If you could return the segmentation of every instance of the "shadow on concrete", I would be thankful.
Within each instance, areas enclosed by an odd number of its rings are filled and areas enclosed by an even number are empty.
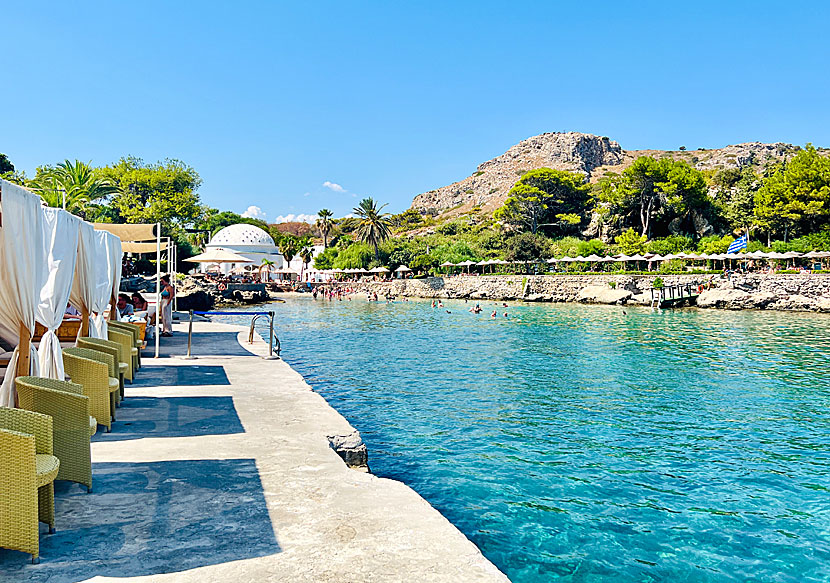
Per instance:
[[[245,433],[237,413],[231,396],[195,396],[193,397],[130,397],[124,400],[118,411],[117,421],[113,424],[111,433],[99,432],[93,437],[93,441],[116,441],[137,439],[149,437],[183,437]]]
[[[162,366],[150,364],[144,364],[138,372],[132,385],[126,384],[128,395],[130,387],[137,387],[148,386],[152,387],[163,386],[194,386],[217,385],[231,385],[223,366],[202,366],[195,364],[189,364],[185,366]]]
[[[56,534],[40,536],[41,565],[30,565],[26,554],[0,549],[0,578],[5,583],[24,581],[48,581],[52,583],[76,583],[97,576],[122,577],[179,572],[199,567],[280,553],[266,504],[259,476],[254,459],[192,460],[143,463],[93,463],[95,491],[90,495],[74,483],[56,482]]]
[[[193,342],[191,350],[192,356],[253,356],[251,352],[244,349],[237,340],[237,332],[230,331],[226,332],[200,332],[193,333]],[[187,333],[176,331],[172,337],[160,337],[160,357],[183,356],[187,354]],[[142,351],[142,357],[151,358],[154,353],[154,341],[149,341],[146,349]]]

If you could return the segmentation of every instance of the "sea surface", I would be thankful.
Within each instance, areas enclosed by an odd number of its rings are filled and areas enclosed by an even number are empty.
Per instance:
[[[830,315],[688,310],[654,311],[643,308],[547,304],[499,306],[486,300],[479,315],[468,312],[473,303],[447,301],[442,309],[422,300],[392,303],[313,300],[309,296],[273,305],[284,359],[360,431],[368,447],[372,472],[409,484],[460,529],[515,583],[554,581],[750,581],[793,582],[830,581]]]

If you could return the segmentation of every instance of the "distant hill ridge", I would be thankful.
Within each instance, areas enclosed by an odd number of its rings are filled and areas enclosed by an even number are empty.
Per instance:
[[[532,169],[544,167],[583,173],[594,183],[608,172],[620,173],[637,158],[644,155],[659,157],[668,156],[686,161],[700,170],[713,170],[721,168],[736,168],[751,165],[761,168],[792,156],[799,148],[791,144],[781,143],[768,144],[755,142],[732,145],[717,149],[685,151],[645,150],[624,151],[617,142],[601,136],[577,132],[553,132],[531,137],[513,146],[503,154],[479,165],[476,172],[463,180],[416,196],[411,207],[423,213],[442,214],[448,211],[463,213],[478,207],[486,211],[494,210],[503,204],[510,189],[524,172]]]

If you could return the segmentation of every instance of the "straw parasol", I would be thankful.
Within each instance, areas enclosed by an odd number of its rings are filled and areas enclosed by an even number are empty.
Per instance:
[[[184,260],[188,262],[201,263],[253,263],[254,261],[243,256],[220,248],[212,248],[203,253]]]
[[[375,267],[368,272],[373,273],[386,273],[390,271],[390,270],[384,267]]]

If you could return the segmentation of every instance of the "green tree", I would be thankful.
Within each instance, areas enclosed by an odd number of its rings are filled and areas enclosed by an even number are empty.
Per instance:
[[[323,237],[324,241],[324,249],[328,249],[328,236],[333,226],[333,221],[331,220],[333,216],[333,212],[325,208],[318,211],[318,218],[316,221],[316,225]]]
[[[335,261],[339,253],[338,249],[334,247],[330,247],[319,254],[314,259],[314,267],[319,270],[323,270],[332,269]]]
[[[95,203],[119,192],[116,186],[111,180],[96,175],[95,171],[89,164],[77,160],[73,161],[66,160],[58,165],[38,168],[35,178],[28,185],[39,194],[48,206],[60,208],[65,204],[66,210],[79,215],[86,219],[96,219],[98,212]]]
[[[536,261],[544,259],[550,256],[549,245],[549,240],[543,236],[530,232],[523,232],[510,237],[505,244],[505,258],[509,261]]]
[[[360,222],[355,234],[360,241],[373,245],[375,252],[375,259],[379,261],[379,244],[388,239],[391,235],[388,218],[389,214],[381,212],[387,205],[385,204],[378,208],[377,203],[370,197],[362,200],[353,210]]]
[[[588,199],[589,186],[582,175],[548,168],[540,168],[525,173],[510,190],[504,205],[494,213],[494,218],[536,234],[541,226],[550,226],[557,232],[566,232],[574,230],[581,222],[585,212]]]
[[[646,239],[646,235],[640,235],[632,228],[630,228],[615,238],[615,242],[618,246],[621,253],[628,255],[634,255],[643,253],[645,249]]]
[[[168,159],[162,162],[148,164],[135,157],[122,158],[117,164],[99,169],[96,174],[118,186],[119,192],[112,198],[112,204],[122,220],[128,223],[149,223],[162,222],[164,229],[188,227],[201,221],[205,213],[196,191],[201,184],[201,180],[197,172],[191,167],[178,160]]]
[[[0,175],[8,173],[15,173],[15,167],[9,159],[6,154],[0,152]]]
[[[283,256],[287,264],[300,254],[303,248],[310,244],[310,237],[299,237],[286,233],[281,233],[277,231],[271,233],[280,252]]]
[[[343,250],[339,252],[333,263],[334,268],[339,269],[363,269],[367,268],[372,259],[372,248],[368,245],[361,242],[351,244]]]
[[[757,220],[755,213],[755,196],[762,183],[760,178],[750,165],[740,169],[731,169],[719,172],[713,179],[713,185],[716,190],[716,203],[730,227],[735,230],[748,231],[756,224]]]
[[[622,227],[637,227],[641,234],[650,239],[654,232],[668,233],[669,224],[677,218],[682,222],[689,219],[694,211],[707,214],[711,207],[704,175],[684,162],[666,158],[660,159],[644,156],[639,158],[620,175],[611,176],[600,181],[597,190],[597,197],[601,204],[601,213],[615,215]]]
[[[755,215],[759,224],[773,234],[783,234],[785,242],[790,234],[805,234],[817,231],[829,224],[830,210],[830,160],[820,155],[812,145],[808,144],[806,148],[800,151],[791,159],[772,172],[755,195]]]

